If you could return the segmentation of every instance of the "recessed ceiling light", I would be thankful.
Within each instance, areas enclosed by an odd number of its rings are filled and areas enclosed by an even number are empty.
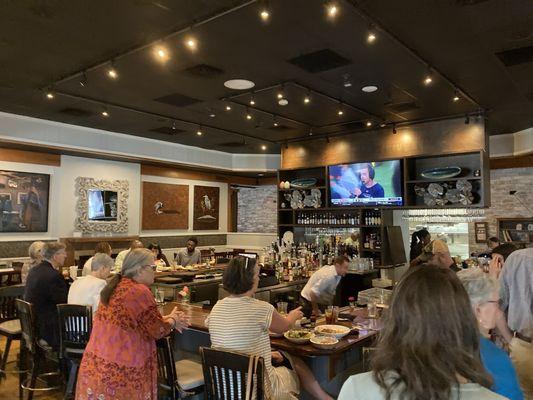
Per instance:
[[[110,78],[115,79],[118,77],[118,73],[114,67],[112,67],[108,69],[107,73]]]
[[[209,114],[210,119],[211,118],[215,118],[216,116],[216,114],[212,112]]]
[[[253,88],[255,85],[255,83],[249,80],[243,79],[233,79],[225,82],[224,81],[224,86],[230,89],[239,90],[245,90]]]
[[[375,42],[376,38],[377,38],[375,33],[372,31],[370,31],[367,36],[367,43],[371,44]]]
[[[230,111],[232,109],[230,105],[226,105],[225,108],[226,111]]]
[[[339,115],[337,116],[342,116],[344,114],[343,110],[338,110],[337,114]]]
[[[55,95],[54,96],[53,92],[47,92],[46,95],[47,99],[54,99]]]
[[[309,95],[308,95],[304,97],[304,103],[306,104],[310,103],[311,100],[310,99]]]
[[[198,136],[202,136],[203,134],[203,132],[201,128],[202,127],[198,128],[197,132],[196,133]]]
[[[262,173],[258,173],[259,178],[260,177],[264,176],[264,174]]]
[[[263,151],[267,149],[267,146],[266,145],[262,145],[261,148]]]
[[[281,106],[285,106],[289,104],[287,103],[289,103],[287,99],[283,98],[282,98],[278,100],[278,104]]]
[[[186,39],[185,43],[188,48],[192,50],[195,50],[197,47],[197,42],[194,38],[190,37]]]
[[[105,117],[109,117],[109,115],[108,111],[105,110],[101,112],[101,115]]]
[[[366,93],[370,93],[374,92],[378,90],[378,87],[374,85],[372,85],[362,86],[361,90]]]
[[[335,2],[328,2],[327,6],[326,4],[327,11],[327,15],[331,18],[333,18],[337,16],[339,10],[337,4],[336,6]]]
[[[426,86],[430,85],[433,81],[432,76],[428,74],[424,79],[424,81],[423,81]]]
[[[264,9],[260,12],[260,16],[263,21],[267,21],[269,19],[270,15],[269,11],[267,9]]]
[[[256,104],[254,98],[251,98],[249,103],[252,107],[253,106]]]
[[[367,121],[366,124],[367,127],[371,127],[373,125],[371,121]]]

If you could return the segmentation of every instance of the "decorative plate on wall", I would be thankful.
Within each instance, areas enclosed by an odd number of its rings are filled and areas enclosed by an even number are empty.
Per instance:
[[[310,187],[315,186],[317,182],[317,178],[306,178],[304,179],[300,179],[292,180],[290,184],[292,188],[301,189],[309,188]]]

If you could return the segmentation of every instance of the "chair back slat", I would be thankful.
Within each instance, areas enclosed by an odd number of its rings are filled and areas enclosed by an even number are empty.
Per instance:
[[[180,386],[178,379],[175,362],[173,351],[174,345],[171,336],[167,336],[156,341],[157,356],[158,364],[158,384],[159,388],[171,392],[171,398],[175,399],[187,397],[188,393]]]
[[[17,299],[22,299],[24,292],[24,286],[20,285],[14,285],[16,286],[0,287],[0,323],[6,321],[16,319],[18,318],[17,308],[15,303]]]
[[[60,354],[65,357],[67,352],[75,350],[84,350],[89,340],[92,329],[92,307],[87,305],[63,304],[57,304],[60,338]]]
[[[26,347],[31,354],[35,354],[37,350],[37,330],[35,316],[32,304],[21,299],[16,299],[15,302],[19,319],[21,324],[21,332],[23,341]]]
[[[209,400],[222,400],[245,399],[249,365],[251,356],[244,354],[217,349],[207,348],[200,348],[201,352],[206,392],[206,398]],[[253,387],[256,391],[256,400],[264,400],[264,372],[265,370],[263,358],[260,358],[253,376],[252,383]]]

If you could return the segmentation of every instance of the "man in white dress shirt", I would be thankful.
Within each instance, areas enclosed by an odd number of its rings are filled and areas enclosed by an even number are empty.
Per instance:
[[[93,258],[91,265],[91,272],[89,275],[76,279],[72,284],[69,290],[68,297],[68,304],[75,304],[88,305],[92,306],[93,315],[96,311],[100,301],[100,293],[107,283],[105,279],[109,277],[111,269],[114,264],[113,260],[109,255],[102,253],[97,253]]]
[[[122,264],[126,256],[131,250],[139,248],[143,248],[144,246],[141,241],[137,240],[133,240],[135,241],[132,241],[129,248],[118,253],[118,254],[115,260],[114,271],[117,272],[121,272],[122,268]]]
[[[319,309],[332,304],[335,296],[337,286],[341,278],[346,275],[349,265],[349,259],[345,256],[339,256],[335,258],[334,265],[325,265],[313,274],[301,292],[301,299],[303,303],[303,310],[304,314],[309,315],[311,312],[318,317]]]

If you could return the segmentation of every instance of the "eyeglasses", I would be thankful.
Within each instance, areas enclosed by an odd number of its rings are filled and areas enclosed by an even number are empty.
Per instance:
[[[499,300],[489,300],[484,303],[490,303],[499,304]]]
[[[157,266],[155,264],[151,264],[149,265],[145,265],[140,268],[148,268],[148,267],[152,270],[154,270]]]

